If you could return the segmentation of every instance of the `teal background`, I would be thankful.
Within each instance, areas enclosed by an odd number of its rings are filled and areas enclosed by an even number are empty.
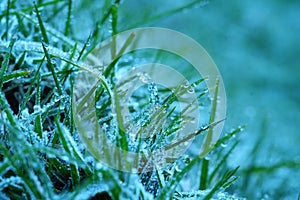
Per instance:
[[[119,17],[118,32],[132,28],[151,26],[170,28],[181,32],[194,39],[205,48],[217,64],[222,75],[226,88],[228,107],[227,119],[223,134],[240,125],[246,125],[244,132],[238,137],[241,141],[238,147],[230,159],[229,165],[235,166],[240,165],[240,178],[236,184],[236,189],[239,195],[253,199],[295,199],[300,191],[300,135],[299,131],[300,125],[300,37],[300,1],[294,0],[266,0],[262,1],[220,0],[209,1],[189,9],[185,9],[179,12],[155,19],[160,14],[187,4],[194,1],[168,0],[164,1],[154,0],[126,0],[119,7]],[[76,5],[82,10],[74,18],[75,22],[81,24],[82,30],[75,30],[83,41],[92,30],[94,22],[89,20],[102,15],[96,11],[106,3],[90,4],[86,2],[82,5]]]
[[[149,22],[140,26],[157,26],[169,28],[182,32],[198,41],[209,53],[217,64],[225,82],[228,102],[228,116],[224,133],[239,125],[246,125],[245,131],[240,136],[241,142],[230,160],[232,165],[241,165],[241,177],[238,182],[241,195],[251,198],[270,198],[295,199],[300,191],[300,174],[299,169],[300,153],[300,88],[299,84],[300,72],[300,1],[283,1],[278,0],[250,1],[231,0],[229,1],[215,0],[209,2],[206,6],[185,10],[173,15]],[[121,10],[121,30],[131,29],[132,24],[137,24],[167,10],[186,4],[188,1],[145,1],[130,0],[120,6]],[[270,168],[280,165],[280,169],[255,171],[250,169],[252,165]],[[257,146],[258,142],[257,153],[252,150]]]

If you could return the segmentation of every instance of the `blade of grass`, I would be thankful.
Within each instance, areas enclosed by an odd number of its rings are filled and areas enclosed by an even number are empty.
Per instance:
[[[33,72],[31,71],[21,71],[17,72],[13,72],[9,74],[4,75],[3,82],[4,83],[9,82],[9,81],[17,79],[28,76]]]
[[[229,156],[235,148],[239,142],[240,141],[236,141],[229,150],[222,158],[220,162],[216,165],[213,171],[210,175],[208,181],[208,183],[211,183],[213,179],[217,173],[218,171],[221,167],[222,166],[224,166],[224,164]]]
[[[202,199],[204,200],[208,200],[212,198],[215,193],[216,192],[220,189],[222,188],[226,188],[231,184],[237,179],[237,177],[233,177],[235,173],[236,173],[239,168],[238,166],[237,168],[228,171],[223,175],[222,179],[218,181],[208,194]]]
[[[115,65],[120,57],[133,41],[134,37],[135,37],[135,33],[133,33],[135,32],[131,33],[124,43],[124,44],[121,48],[120,50],[115,57],[115,58],[107,67],[104,72],[104,76],[106,77],[108,76]]]
[[[45,58],[46,57],[49,69],[51,71],[56,87],[60,96],[61,95],[63,94],[63,91],[57,76],[52,62],[51,59],[51,58],[45,45],[43,41],[42,44],[42,46],[45,54]]]
[[[25,59],[27,54],[26,51],[24,51],[16,63],[14,67],[15,69],[16,67],[20,68],[24,62]]]
[[[9,26],[9,22],[10,8],[10,0],[7,0],[6,16],[6,29],[5,36],[6,40],[8,40]]]
[[[164,188],[166,184],[164,178],[156,167],[155,168],[156,175],[159,183],[160,188],[163,189]]]
[[[201,171],[200,182],[199,190],[203,190],[207,189],[207,184],[208,174],[209,164],[209,160],[204,158],[202,161]]]
[[[239,127],[232,131],[228,134],[217,141],[216,144],[211,148],[214,149],[220,146],[225,142],[231,138],[238,133],[242,131],[245,127],[246,126],[239,126]]]
[[[26,104],[29,100],[31,97],[31,95],[30,95],[34,84],[36,81],[38,77],[40,70],[45,59],[45,56],[44,56],[41,63],[40,64],[34,77],[33,80],[32,80],[30,85],[20,106],[19,107],[19,112],[17,116],[18,116],[19,119],[21,113],[25,108]]]
[[[81,58],[86,48],[90,43],[91,37],[91,33],[85,42],[82,49],[81,50],[77,59],[78,62]]]
[[[118,18],[118,4],[113,4],[115,5],[112,5],[111,15],[112,15],[111,23],[112,31],[112,35],[113,35],[117,34],[117,30]]]
[[[10,106],[7,101],[5,97],[2,93],[1,91],[0,93],[0,105],[6,114],[7,116],[7,118],[11,125],[16,126],[17,126],[17,125],[13,112],[10,108]]]
[[[34,6],[36,14],[40,28],[43,40],[46,44],[49,44],[49,40],[47,34],[47,32],[43,23],[43,21],[41,17],[38,9],[34,1]]]
[[[36,5],[38,9],[39,8],[43,8],[51,5],[55,5],[60,2],[62,2],[65,0],[54,0],[52,1],[45,2],[43,3],[39,3]],[[25,12],[24,13],[32,11],[32,9],[36,8],[33,6],[29,6],[25,8],[23,8],[22,7],[21,12]]]
[[[38,113],[36,117],[34,126],[34,130],[38,135],[41,139],[42,138],[42,134],[43,130],[42,124],[41,113]],[[40,74],[38,71],[37,80],[36,93],[35,106],[36,106],[40,107],[41,105],[40,106],[41,100],[41,79]]]
[[[248,173],[249,173],[249,171],[256,173],[272,173],[277,170],[284,168],[293,169],[300,169],[300,162],[292,161],[283,161],[272,165],[264,166],[263,165],[259,166],[253,166],[241,171],[245,174]]]
[[[39,154],[31,148],[32,144],[28,142],[24,134],[20,129],[19,126],[15,126],[9,123],[5,123],[6,126],[9,133],[10,148],[9,152],[7,149],[2,149],[5,155],[8,159],[16,174],[21,177],[23,181],[27,184],[27,191],[32,191],[32,198],[41,199],[47,199],[54,195],[52,190],[53,186],[51,181],[44,169],[43,164],[40,159]],[[30,162],[27,161],[30,157]],[[15,161],[18,160],[18,162]]]
[[[219,79],[217,79],[216,82],[215,91],[212,103],[210,118],[209,122],[210,124],[214,123],[216,115],[217,105],[218,94],[219,86]],[[203,146],[203,150],[200,154],[204,155],[210,150],[212,138],[213,138],[213,127],[212,127],[208,129],[208,133],[207,133]]]
[[[66,22],[65,27],[64,35],[68,36],[70,32],[71,24],[72,7],[72,2],[73,2],[72,0],[68,0],[68,9],[67,18]]]
[[[196,157],[180,172],[173,177],[161,191],[157,198],[158,199],[163,199],[161,200],[167,199],[168,196],[174,191],[176,186],[178,185],[180,181],[186,173],[190,171],[194,165],[195,165],[199,162],[201,158],[200,157]]]
[[[1,66],[0,73],[0,89],[1,91],[3,86],[4,80],[4,76],[6,71],[8,67],[10,58],[14,44],[16,40],[16,38],[13,38],[9,44],[8,51],[6,54]]]
[[[64,149],[69,153],[72,155],[76,155],[80,157],[81,157],[78,152],[76,152],[74,145],[73,145],[71,140],[70,142],[71,136],[68,134],[70,133],[63,132],[63,131],[59,122],[58,117],[56,117],[55,120],[55,122],[57,130],[59,137],[60,140],[62,144]],[[71,174],[72,180],[73,185],[78,185],[79,181],[80,183],[80,178],[79,171],[77,165],[73,164],[70,165],[71,170]]]
[[[121,137],[121,147],[126,151],[128,151],[128,142],[126,136],[126,132],[125,134],[126,129],[124,125],[123,118],[121,110],[121,106],[120,104],[119,97],[116,86],[114,89],[114,95],[115,111],[117,118],[118,125],[119,129],[119,133]]]

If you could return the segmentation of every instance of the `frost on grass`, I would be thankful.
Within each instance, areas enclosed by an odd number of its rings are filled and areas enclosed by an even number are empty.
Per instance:
[[[209,172],[198,172],[202,161],[197,155],[209,123],[208,119],[210,107],[206,90],[200,81],[198,85],[183,83],[177,87],[167,88],[154,83],[148,73],[138,73],[123,80],[123,74],[129,72],[135,65],[156,62],[166,58],[175,66],[179,62],[177,58],[165,56],[162,52],[147,53],[143,52],[135,52],[122,56],[111,66],[105,66],[99,59],[89,52],[93,51],[95,41],[101,41],[116,30],[117,9],[118,1],[111,7],[110,3],[103,3],[101,8],[108,16],[102,16],[103,21],[97,21],[95,30],[89,38],[85,37],[77,38],[71,33],[81,28],[74,23],[69,24],[62,19],[71,19],[72,12],[82,12],[82,9],[71,8],[72,2],[55,1],[37,5],[37,11],[31,2],[23,1],[0,1],[0,40],[1,84],[0,93],[0,199],[90,199],[94,198],[119,199],[165,199],[171,197],[175,199],[204,197],[209,194],[211,198],[224,199],[235,199],[226,193],[224,184],[218,184],[225,172],[226,164],[219,147],[215,146],[217,154],[211,153],[213,158],[209,167]],[[88,109],[81,120],[87,122],[83,127],[89,131],[85,139],[96,144],[103,140],[95,141],[98,137],[92,130],[91,124],[96,122],[111,144],[141,155],[139,162],[144,163],[133,174],[117,171],[100,162],[93,155],[82,143],[75,125],[73,103],[80,101],[78,113],[83,109]],[[187,117],[182,119],[177,96],[173,95],[174,91],[180,94],[193,93],[201,103],[200,110],[206,112],[206,118],[199,122],[202,128],[186,136],[179,134],[183,126],[194,119]],[[182,157],[173,157],[160,149],[167,147],[171,151],[195,136],[199,138]],[[78,85],[74,85],[74,80],[80,70],[94,72],[96,68],[101,82],[95,86],[88,79]],[[207,176],[206,188],[199,190],[200,174]],[[83,98],[92,87],[95,98],[92,103]],[[139,83],[144,85],[128,96],[126,90]],[[113,152],[106,151],[108,159],[112,162],[116,162],[112,157]],[[89,6],[83,0],[73,5]],[[185,103],[182,110],[188,112],[189,104]],[[89,66],[84,65],[84,59],[95,65]],[[93,108],[95,110],[93,122],[90,115]],[[184,184],[191,181],[195,184],[188,187]],[[153,157],[149,152],[160,152]],[[74,95],[74,90],[79,91],[78,96]],[[193,77],[195,82],[202,77]],[[125,138],[121,136],[122,131],[126,133]],[[16,40],[10,49],[12,39]],[[127,105],[126,109],[118,105]],[[47,45],[45,37],[50,41]],[[63,27],[69,27],[66,32]],[[224,142],[230,137],[225,137]]]

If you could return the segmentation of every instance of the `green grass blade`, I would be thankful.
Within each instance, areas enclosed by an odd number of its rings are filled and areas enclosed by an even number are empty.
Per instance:
[[[202,190],[208,189],[207,188],[207,184],[208,174],[209,164],[209,160],[204,158],[202,161],[201,173],[200,180],[200,184],[199,189]]]
[[[226,188],[234,182],[237,178],[232,176],[236,173],[239,168],[238,166],[237,168],[228,171],[223,175],[222,179],[218,181],[208,194],[203,198],[203,200],[207,200],[211,199],[216,192],[222,188]]]
[[[118,18],[118,4],[114,4],[113,6],[112,4],[112,12],[111,10],[112,18],[111,23],[112,31],[112,35],[113,35],[117,34],[117,30]]]
[[[114,89],[114,97],[115,111],[117,119],[119,129],[119,133],[121,137],[121,146],[123,150],[128,151],[128,143],[125,131],[126,131],[126,129],[124,125],[122,112],[121,111],[121,107],[119,97],[116,86]]]
[[[37,80],[36,93],[35,106],[40,108],[41,104],[40,105],[41,101],[41,79],[40,74],[38,71]],[[42,134],[43,130],[42,122],[41,113],[38,113],[36,117],[34,126],[34,130],[38,135],[41,139],[42,138]]]
[[[42,41],[42,46],[45,54],[45,58],[46,57],[49,69],[51,71],[56,87],[60,96],[61,94],[62,96],[63,92],[62,87],[61,86],[56,73],[52,62],[51,59],[51,58],[46,47],[44,43]]]
[[[7,101],[5,97],[2,93],[1,91],[0,94],[0,109],[2,106],[2,108],[6,114],[8,119],[8,120],[12,126],[17,126],[17,125],[13,112],[10,108],[10,106]]]
[[[2,90],[3,85],[5,78],[4,76],[8,67],[10,58],[12,51],[14,45],[16,40],[17,39],[13,38],[10,43],[8,48],[8,52],[6,54],[1,66],[0,73],[0,90]]]
[[[120,50],[115,57],[115,58],[108,66],[105,70],[104,72],[104,76],[107,77],[111,72],[117,62],[119,58],[124,52],[133,41],[134,37],[135,37],[135,33],[134,32],[129,35],[129,36],[126,40],[123,46],[122,46]]]
[[[176,177],[173,177],[161,191],[157,198],[157,199],[162,200],[168,199],[166,198],[172,194],[175,189],[175,188],[180,181],[186,173],[190,171],[194,165],[195,166],[198,163],[201,158],[197,157],[196,157],[179,173],[174,176]]]
[[[16,64],[15,63],[15,67],[21,67],[25,60],[27,53],[28,52],[24,51],[21,56],[18,60]]]
[[[91,38],[91,34],[90,34],[85,43],[84,44],[84,45],[81,51],[80,52],[78,57],[77,60],[78,62],[80,60],[86,48],[90,43]]]
[[[71,23],[72,9],[72,2],[73,2],[72,0],[68,0],[68,8],[67,19],[66,21],[64,34],[67,36],[70,34]]]
[[[31,71],[16,71],[18,72],[13,72],[9,74],[4,75],[3,82],[5,83],[10,81],[13,80],[28,76],[33,72]]]
[[[9,26],[9,22],[10,8],[10,4],[11,4],[10,0],[7,0],[6,16],[6,29],[5,36],[6,40],[8,40]]]
[[[64,133],[58,119],[58,117],[55,118],[55,123],[57,128],[57,132],[59,136],[60,142],[61,140],[62,145],[66,152],[70,153],[71,155],[78,154],[73,151],[75,151],[74,146],[73,146],[71,141],[68,140],[72,137],[67,133],[65,131]],[[71,173],[72,181],[73,185],[77,185],[79,183],[80,179],[80,177],[77,165],[73,164],[71,164]]]
[[[21,113],[25,108],[26,104],[29,100],[31,96],[32,95],[30,95],[34,84],[38,78],[39,73],[45,59],[45,58],[44,56],[40,64],[32,81],[31,82],[31,83],[20,106],[19,107],[19,111],[18,116],[19,118]]]
[[[222,158],[220,162],[217,163],[219,164],[217,164],[212,172],[209,177],[208,182],[209,183],[211,183],[213,179],[217,173],[219,169],[223,166],[224,166],[225,163],[227,159],[231,154],[236,147],[239,142],[240,141],[236,141],[229,150]]]
[[[218,140],[214,146],[211,148],[214,149],[220,146],[228,140],[234,136],[238,133],[242,131],[245,127],[246,126],[239,126],[239,127],[229,133],[225,136]]]
[[[49,40],[47,34],[47,32],[43,23],[43,21],[41,17],[38,9],[34,1],[34,6],[37,18],[38,18],[38,21],[40,28],[43,40],[46,44],[49,44]]]

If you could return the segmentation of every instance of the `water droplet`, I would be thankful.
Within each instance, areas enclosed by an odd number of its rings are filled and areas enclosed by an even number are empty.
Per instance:
[[[195,92],[193,88],[194,87],[190,87],[188,90],[188,93],[192,93],[191,94]]]
[[[52,57],[51,62],[52,64],[56,64],[56,60],[53,58]]]
[[[211,158],[208,154],[206,157],[205,155],[205,160],[210,160]]]
[[[226,146],[227,148],[227,144],[223,143],[221,143],[221,147],[225,148]]]
[[[190,86],[189,81],[185,81],[185,83],[181,86],[185,88],[189,88]]]
[[[181,172],[182,171],[177,164],[175,167],[175,169],[177,172]]]

